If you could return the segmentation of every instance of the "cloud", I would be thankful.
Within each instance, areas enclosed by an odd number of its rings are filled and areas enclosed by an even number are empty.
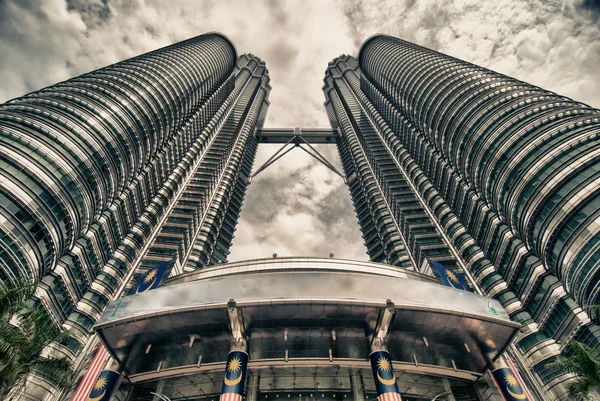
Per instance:
[[[477,64],[576,99],[596,107],[600,106],[600,46],[600,28],[597,23],[600,10],[600,3],[596,0],[565,0],[557,1],[503,0],[491,1],[457,0],[442,3],[430,0],[423,0],[416,3],[387,0],[376,7],[369,7],[358,1],[347,1],[344,11],[349,25],[355,27],[351,35],[355,45],[374,33],[387,33]]]
[[[232,39],[240,53],[251,52],[266,61],[272,80],[271,105],[266,124],[272,127],[327,127],[328,123],[323,107],[322,80],[327,63],[340,54],[356,54],[361,43],[370,35],[381,32],[397,36],[535,84],[598,107],[600,103],[600,32],[598,21],[600,6],[599,0],[452,0],[441,2],[432,0],[332,1],[298,1],[136,0],[0,0],[0,102],[91,70],[209,31],[221,31]],[[300,150],[295,150],[255,178],[249,188],[229,260],[268,256],[275,252],[282,255],[327,255],[330,251],[341,257],[367,259],[347,188],[340,179]],[[260,145],[255,166],[261,165],[276,149],[272,146]],[[318,149],[339,166],[337,153],[334,146],[323,146]]]
[[[600,13],[600,0],[583,0],[580,5],[581,8],[588,10],[594,13]]]
[[[277,69],[286,70],[291,67],[298,56],[301,49],[291,45],[284,40],[281,40],[271,45],[271,46],[265,54],[266,59],[270,60],[269,65],[269,69]]]
[[[86,30],[86,26],[79,15],[68,12],[65,5],[50,1],[2,1],[0,5],[0,72],[0,101],[4,101],[50,84],[70,78],[75,73],[70,62],[76,59],[81,47],[80,39]]]
[[[249,188],[229,261],[266,257],[276,253],[280,256],[326,256],[333,253],[336,257],[367,260],[366,250],[359,233],[356,219],[348,190],[342,179],[320,164],[304,157],[301,149],[295,149],[259,175],[253,181]],[[259,149],[257,166],[277,150],[277,145],[262,145]],[[340,169],[339,162],[334,156],[335,148],[329,145],[322,145],[317,149],[322,153]]]

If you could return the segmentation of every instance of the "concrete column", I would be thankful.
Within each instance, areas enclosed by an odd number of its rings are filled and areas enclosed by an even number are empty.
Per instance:
[[[448,401],[456,401],[451,388],[449,380],[446,378],[445,378],[441,380],[443,380],[444,389],[447,393],[447,395],[445,396],[445,400]]]
[[[241,401],[244,394],[244,388],[247,372],[248,355],[246,351],[246,341],[240,338],[236,340],[232,343],[231,350],[228,355],[227,358],[220,401]]]
[[[369,355],[378,397],[378,401],[401,401],[400,393],[396,381],[397,380],[394,372],[389,352],[385,350],[383,346],[379,346]]]
[[[246,393],[246,401],[257,401],[258,399],[259,381],[259,377],[258,373],[255,371],[251,373],[249,377],[248,382]]]
[[[353,392],[354,401],[365,401],[364,386],[363,388],[362,376],[359,370],[350,374],[351,384]]]

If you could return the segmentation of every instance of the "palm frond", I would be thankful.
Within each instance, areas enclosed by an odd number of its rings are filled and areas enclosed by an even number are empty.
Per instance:
[[[35,284],[21,283],[12,284],[0,283],[0,383],[3,393],[0,399],[18,398],[26,385],[28,375],[34,372],[47,380],[60,389],[69,390],[74,374],[68,360],[60,358],[41,358],[40,353],[53,341],[60,341],[65,334],[52,321],[44,309],[32,307],[27,300],[33,296],[35,291]]]
[[[44,310],[23,309],[17,313],[17,319],[22,330],[29,337],[38,339],[42,341],[52,340],[60,332],[47,315]]]
[[[17,281],[19,282],[12,283],[4,282],[0,284],[0,319],[6,320],[16,313],[23,305],[23,303],[35,293],[36,284],[25,281]]]
[[[67,359],[61,358],[39,358],[33,362],[32,367],[37,373],[54,383],[56,387],[62,390],[68,390],[71,386],[76,373],[73,371],[70,363]]]
[[[22,350],[27,346],[27,340],[17,328],[6,322],[0,322],[0,377],[5,378],[13,368],[14,364],[21,359]]]
[[[584,400],[588,400],[592,391],[600,387],[600,352],[579,342],[574,341],[569,344],[570,355],[558,357],[555,361],[548,366],[562,368],[565,372],[575,374],[575,379],[569,387],[570,394],[575,398]]]
[[[585,401],[592,400],[591,394],[595,387],[593,383],[589,380],[578,377],[573,382],[569,387],[569,392],[573,399]]]
[[[4,396],[3,400],[9,401],[16,400],[20,397],[22,391],[25,386],[26,382],[26,376],[22,375],[17,377],[12,381],[8,380],[7,390],[7,394]]]

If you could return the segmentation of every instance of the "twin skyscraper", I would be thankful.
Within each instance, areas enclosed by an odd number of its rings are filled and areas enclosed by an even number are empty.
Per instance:
[[[234,385],[250,401],[265,398],[324,399],[404,399],[491,400],[502,395],[516,399],[566,400],[571,376],[551,365],[573,339],[596,348],[600,345],[600,327],[585,310],[600,301],[600,110],[517,80],[394,37],[379,35],[367,39],[356,57],[342,55],[328,64],[323,88],[330,129],[269,129],[263,127],[269,105],[269,73],[264,61],[251,54],[238,56],[229,38],[211,32],[80,76],[0,105],[0,282],[23,280],[38,283],[34,301],[57,324],[70,331],[67,339],[49,346],[48,354],[69,358],[82,375],[77,389],[93,385],[103,367],[127,377],[112,394],[119,399],[198,399],[235,398]],[[282,258],[226,263],[259,143],[297,143],[314,150],[312,144],[335,143],[371,262],[313,258]],[[47,400],[73,397],[56,391],[47,377],[32,376],[23,399]],[[160,288],[125,297],[140,278],[149,284],[167,263],[171,274]],[[98,346],[107,351],[96,359]]]

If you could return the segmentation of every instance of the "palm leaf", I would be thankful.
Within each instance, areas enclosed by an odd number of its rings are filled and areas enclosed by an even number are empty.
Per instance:
[[[598,351],[579,342],[573,341],[569,346],[570,355],[560,357],[554,362],[550,364],[550,366],[562,368],[565,372],[574,374],[576,377],[570,386],[569,391],[574,398],[579,398],[585,400],[589,399],[592,391],[600,387],[600,355]]]
[[[0,319],[4,320],[8,319],[18,311],[23,305],[23,303],[35,293],[36,284],[23,281],[19,281],[15,283],[1,283],[0,288]]]
[[[60,358],[41,358],[40,353],[53,341],[59,341],[68,333],[62,332],[54,324],[44,309],[34,309],[25,302],[34,295],[35,285],[28,283],[21,283],[0,285],[0,399],[8,399],[20,397],[21,390],[26,386],[28,375],[34,372],[43,377],[60,389],[69,390],[74,374],[68,360]]]
[[[58,389],[63,390],[70,390],[75,373],[72,369],[69,361],[63,358],[38,358],[33,362],[32,367],[37,373],[53,382]]]
[[[7,322],[0,321],[0,377],[5,377],[5,370],[16,361],[20,360],[20,354],[24,348],[28,347],[28,340],[18,328]]]
[[[591,381],[587,379],[584,379],[578,376],[569,387],[569,392],[573,399],[587,401],[592,399],[591,394],[595,387]]]

